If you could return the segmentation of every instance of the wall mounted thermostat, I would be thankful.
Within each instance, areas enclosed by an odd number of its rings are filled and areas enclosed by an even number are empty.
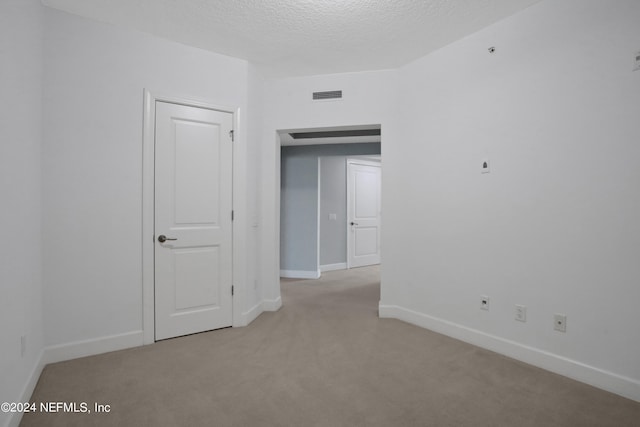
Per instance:
[[[490,173],[490,163],[488,158],[486,158],[481,161],[481,173],[483,174],[487,173]]]

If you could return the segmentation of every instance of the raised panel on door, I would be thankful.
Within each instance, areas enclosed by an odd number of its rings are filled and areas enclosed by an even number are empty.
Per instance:
[[[155,179],[155,290],[156,340],[230,326],[232,322],[232,231],[231,222],[232,188],[232,148],[229,132],[232,128],[232,114],[198,107],[156,102]],[[168,238],[163,243],[157,239],[161,236]]]
[[[210,247],[171,250],[175,267],[175,281],[182,285],[175,288],[175,312],[188,311],[200,308],[219,307],[220,303],[220,251],[218,246]]]
[[[355,258],[360,258],[366,256],[374,256],[378,254],[378,227],[368,227],[356,226],[354,229],[354,247],[353,252]]]
[[[220,210],[220,179],[219,175],[220,161],[220,125],[213,123],[204,123],[174,119],[175,137],[175,224],[208,224],[214,226],[219,225]]]

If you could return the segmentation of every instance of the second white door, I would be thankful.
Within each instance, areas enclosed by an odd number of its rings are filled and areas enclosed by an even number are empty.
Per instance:
[[[232,137],[233,114],[199,107],[156,102],[155,149],[155,336],[157,340],[231,326],[232,320]]]
[[[347,247],[348,251],[347,258],[348,268],[366,266],[380,263],[380,229],[381,223],[380,219],[381,197],[381,167],[379,163],[351,160],[347,160],[347,206],[348,226]]]

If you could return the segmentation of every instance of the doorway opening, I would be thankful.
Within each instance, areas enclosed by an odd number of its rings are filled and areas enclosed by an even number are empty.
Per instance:
[[[280,236],[280,278],[317,279],[326,271],[347,269],[349,265],[349,244],[355,241],[350,234],[358,234],[365,237],[359,242],[372,243],[379,254],[380,242],[379,228],[374,236],[370,229],[357,231],[357,226],[349,224],[355,221],[348,208],[348,178],[349,162],[381,166],[381,125],[363,125],[305,129],[278,130],[280,144]],[[379,216],[379,199],[373,203]],[[360,176],[356,179],[362,184],[366,182]],[[378,179],[378,190],[374,193],[380,196]],[[370,264],[379,264],[379,260]]]

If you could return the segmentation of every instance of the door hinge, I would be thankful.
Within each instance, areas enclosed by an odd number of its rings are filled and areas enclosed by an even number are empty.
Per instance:
[[[232,210],[231,213],[231,221],[234,221],[234,210]]]
[[[230,130],[229,133],[230,139],[231,137],[232,142],[234,142],[234,130]]]
[[[234,287],[232,284],[231,291],[231,295],[234,296]]]

